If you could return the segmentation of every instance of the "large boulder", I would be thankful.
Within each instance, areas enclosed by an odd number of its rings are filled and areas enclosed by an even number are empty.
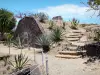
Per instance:
[[[99,57],[100,59],[100,42],[95,42],[97,43],[92,43],[84,45],[82,48],[85,50],[86,50],[86,56],[92,57],[96,56],[94,57]]]
[[[20,38],[23,43],[23,44],[27,44],[31,46],[35,46],[36,45],[36,41],[37,37],[38,37],[43,33],[43,29],[42,28],[36,20],[32,17],[25,17],[23,18],[19,21],[19,22],[15,32],[14,38],[16,39],[17,37],[21,37]]]
[[[62,27],[63,27],[63,18],[60,16],[56,16],[52,18],[53,21],[57,26]]]

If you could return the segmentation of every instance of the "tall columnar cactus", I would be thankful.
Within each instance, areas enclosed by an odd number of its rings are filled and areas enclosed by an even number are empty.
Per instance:
[[[77,27],[79,23],[79,21],[77,19],[73,18],[71,22],[71,28],[73,29],[77,29]]]

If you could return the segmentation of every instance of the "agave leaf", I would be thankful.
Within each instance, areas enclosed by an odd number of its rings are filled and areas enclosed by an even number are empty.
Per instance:
[[[16,66],[10,61],[9,60],[9,64],[14,67]]]
[[[15,62],[17,68],[18,66],[17,56],[15,54]]]
[[[26,64],[28,61],[28,57],[26,57],[22,63],[22,66],[26,65]]]

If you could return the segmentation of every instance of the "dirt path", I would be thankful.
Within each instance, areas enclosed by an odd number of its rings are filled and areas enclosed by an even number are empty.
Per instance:
[[[100,75],[100,67],[99,69],[100,63],[96,64],[93,64],[88,66],[84,64],[83,65],[84,61],[87,61],[84,59],[80,59],[82,58],[76,59],[65,59],[57,58],[52,54],[48,54],[48,58],[49,70],[49,75]],[[34,51],[32,48],[30,51],[27,49],[23,49],[23,54],[24,54],[33,60],[34,60]],[[0,53],[9,53],[9,51],[8,47],[4,46],[5,45],[0,44]],[[42,64],[42,57],[40,53],[36,53],[36,62],[39,64]],[[12,48],[11,49],[11,54],[16,55],[14,54],[18,54],[22,51],[20,49]],[[40,49],[36,49],[36,52],[39,51],[40,51]],[[45,62],[44,60],[44,64],[45,66]],[[45,53],[44,56],[45,57]],[[45,60],[45,58],[43,59]]]

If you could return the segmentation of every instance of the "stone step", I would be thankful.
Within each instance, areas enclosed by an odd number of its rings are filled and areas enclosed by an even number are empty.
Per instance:
[[[59,54],[68,55],[80,55],[81,53],[85,53],[87,51],[59,51]]]
[[[69,32],[76,33],[82,33],[82,31],[78,30],[72,30]]]
[[[84,46],[85,44],[85,42],[71,42],[72,45],[77,46]]]
[[[80,38],[82,36],[77,35],[79,36],[66,36],[66,38]]]
[[[81,38],[67,38],[68,41],[77,41]]]
[[[81,57],[81,56],[69,55],[63,55],[59,54],[54,57],[62,58],[71,59],[76,59]]]
[[[69,33],[65,36],[69,37],[67,36],[82,36],[82,34],[80,33]]]
[[[77,46],[68,46],[67,48],[72,51],[74,50],[75,52],[77,48]]]

